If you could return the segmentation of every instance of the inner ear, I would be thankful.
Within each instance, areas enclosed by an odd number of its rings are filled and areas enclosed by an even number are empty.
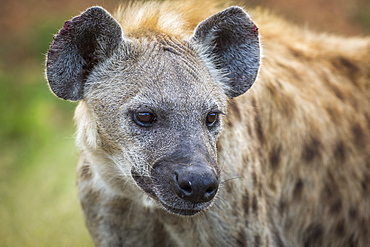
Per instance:
[[[123,40],[123,36],[121,28],[117,21],[105,10],[100,7],[91,7],[80,15],[65,23],[63,27],[54,38],[47,55],[47,65],[46,72],[48,81],[51,89],[58,97],[68,100],[79,100],[83,98],[84,84],[89,74],[95,66],[109,58],[114,52]]]
[[[98,43],[98,39],[94,33],[90,32],[84,35],[84,39],[81,40],[78,44],[78,49],[82,58],[83,58],[85,62],[83,68],[85,74],[84,76],[86,79],[88,75],[96,64],[104,59],[104,57],[99,57],[97,53]]]
[[[253,84],[257,76],[260,63],[260,47],[258,29],[247,13],[239,7],[230,7],[210,17],[199,24],[195,30],[194,34],[190,41],[203,59],[210,61],[214,65],[211,69],[215,69],[222,74],[221,82],[226,94],[230,97],[236,97],[246,92]]]

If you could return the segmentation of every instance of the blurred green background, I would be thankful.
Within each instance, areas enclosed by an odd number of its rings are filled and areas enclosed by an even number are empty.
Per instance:
[[[93,246],[85,226],[78,200],[75,178],[75,173],[78,151],[74,146],[74,128],[72,118],[76,103],[60,100],[51,94],[44,77],[44,58],[53,36],[64,22],[90,6],[99,5],[113,11],[120,1],[112,0],[78,1],[66,0],[54,0],[42,1],[28,0],[1,1],[0,20],[0,246]],[[332,32],[344,35],[362,35],[370,33],[370,3],[366,0],[329,0],[325,1],[317,0],[298,1],[294,0],[252,0],[238,2],[247,7],[262,5],[294,22],[308,26],[315,30]]]

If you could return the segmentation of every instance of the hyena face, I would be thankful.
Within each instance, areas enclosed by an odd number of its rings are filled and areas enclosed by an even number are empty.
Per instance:
[[[95,169],[106,184],[118,190],[133,182],[143,191],[158,202],[170,212],[183,215],[193,215],[208,207],[217,193],[221,175],[217,160],[216,140],[222,126],[228,98],[237,96],[247,91],[256,78],[259,65],[259,42],[255,26],[246,13],[240,8],[232,7],[211,17],[199,24],[190,40],[179,40],[166,34],[150,31],[125,36],[119,24],[103,9],[96,7],[88,10],[71,21],[67,22],[55,38],[48,53],[47,74],[51,88],[56,95],[64,99],[75,100],[84,100],[89,117],[77,125],[92,125],[97,138],[85,137],[95,140],[96,148],[88,150],[90,155],[98,155],[105,157]],[[88,127],[82,127],[80,131],[85,131]]]
[[[109,151],[111,156],[120,157],[117,165],[121,166],[123,170],[130,173],[136,182],[143,190],[161,203],[167,209],[178,214],[193,214],[208,206],[217,192],[220,174],[217,165],[215,148],[217,136],[222,124],[222,115],[225,111],[226,96],[224,92],[211,77],[202,62],[194,52],[180,43],[168,42],[164,45],[163,40],[132,41],[131,48],[136,51],[124,61],[120,61],[114,57],[101,68],[95,70],[91,75],[94,81],[87,81],[85,89],[85,100],[95,116],[99,133],[105,150]],[[141,48],[143,42],[146,43],[145,49]]]

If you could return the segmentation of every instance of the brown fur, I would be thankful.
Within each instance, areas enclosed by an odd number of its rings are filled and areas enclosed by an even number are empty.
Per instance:
[[[369,225],[364,222],[370,222],[370,201],[367,184],[370,170],[370,134],[369,130],[370,102],[370,38],[344,38],[301,30],[272,16],[264,16],[257,12],[252,15],[260,28],[264,50],[264,57],[259,79],[247,94],[237,99],[239,105],[253,105],[256,118],[245,112],[243,124],[255,121],[256,129],[261,145],[261,155],[263,166],[272,196],[278,202],[270,210],[278,209],[278,216],[273,215],[282,232],[288,246],[366,246],[369,241]]]
[[[224,128],[217,142],[218,161],[223,180],[213,206],[197,216],[186,218],[169,214],[159,207],[153,207],[152,201],[141,195],[143,191],[126,185],[134,180],[121,181],[117,167],[114,174],[99,173],[101,168],[94,167],[90,164],[97,161],[109,167],[112,162],[104,154],[116,155],[122,137],[108,132],[106,125],[118,125],[113,118],[99,122],[93,112],[111,111],[90,99],[82,100],[75,114],[78,127],[77,143],[83,149],[79,167],[79,190],[88,226],[97,245],[105,246],[109,243],[124,243],[128,246],[195,246],[302,246],[367,246],[370,241],[370,38],[346,38],[312,32],[292,25],[260,9],[251,10],[251,15],[259,29],[263,51],[263,57],[258,79],[250,90],[240,97],[229,99]],[[119,8],[115,16],[122,26],[125,36],[134,40],[150,40],[143,43],[141,50],[153,41],[165,44],[175,53],[181,49],[199,22],[223,8],[218,1],[169,1],[161,3],[130,4]],[[129,187],[125,195],[117,195],[100,183],[101,176],[108,176],[114,188]],[[125,199],[126,194],[142,198],[135,201]]]

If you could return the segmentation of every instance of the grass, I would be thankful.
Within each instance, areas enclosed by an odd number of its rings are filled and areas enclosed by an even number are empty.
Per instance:
[[[39,147],[36,155],[27,162],[29,167],[25,167],[20,171],[7,172],[6,176],[1,177],[2,184],[1,197],[4,199],[0,205],[0,240],[1,246],[92,246],[90,239],[84,225],[81,211],[79,207],[75,182],[75,167],[76,155],[73,146],[73,140],[69,139],[63,139],[60,135],[50,141],[50,146]],[[67,158],[65,154],[70,154]]]
[[[1,153],[0,160],[0,246],[93,246],[84,224],[78,200],[75,178],[75,170],[78,154],[74,146],[72,115],[74,104],[56,99],[49,91],[43,76],[41,64],[31,68],[23,69],[21,74],[5,73],[0,73],[0,109],[1,113],[0,146]]]
[[[75,174],[78,152],[74,144],[74,128],[72,120],[75,103],[66,102],[58,99],[50,93],[44,75],[44,54],[52,37],[51,33],[55,32],[56,23],[51,23],[34,30],[35,34],[26,41],[31,46],[18,60],[10,54],[14,49],[6,49],[10,44],[0,45],[2,57],[9,57],[9,60],[0,59],[0,185],[0,247],[35,246],[93,246],[92,242],[84,224],[82,212],[78,200]],[[13,61],[7,65],[5,61]]]

